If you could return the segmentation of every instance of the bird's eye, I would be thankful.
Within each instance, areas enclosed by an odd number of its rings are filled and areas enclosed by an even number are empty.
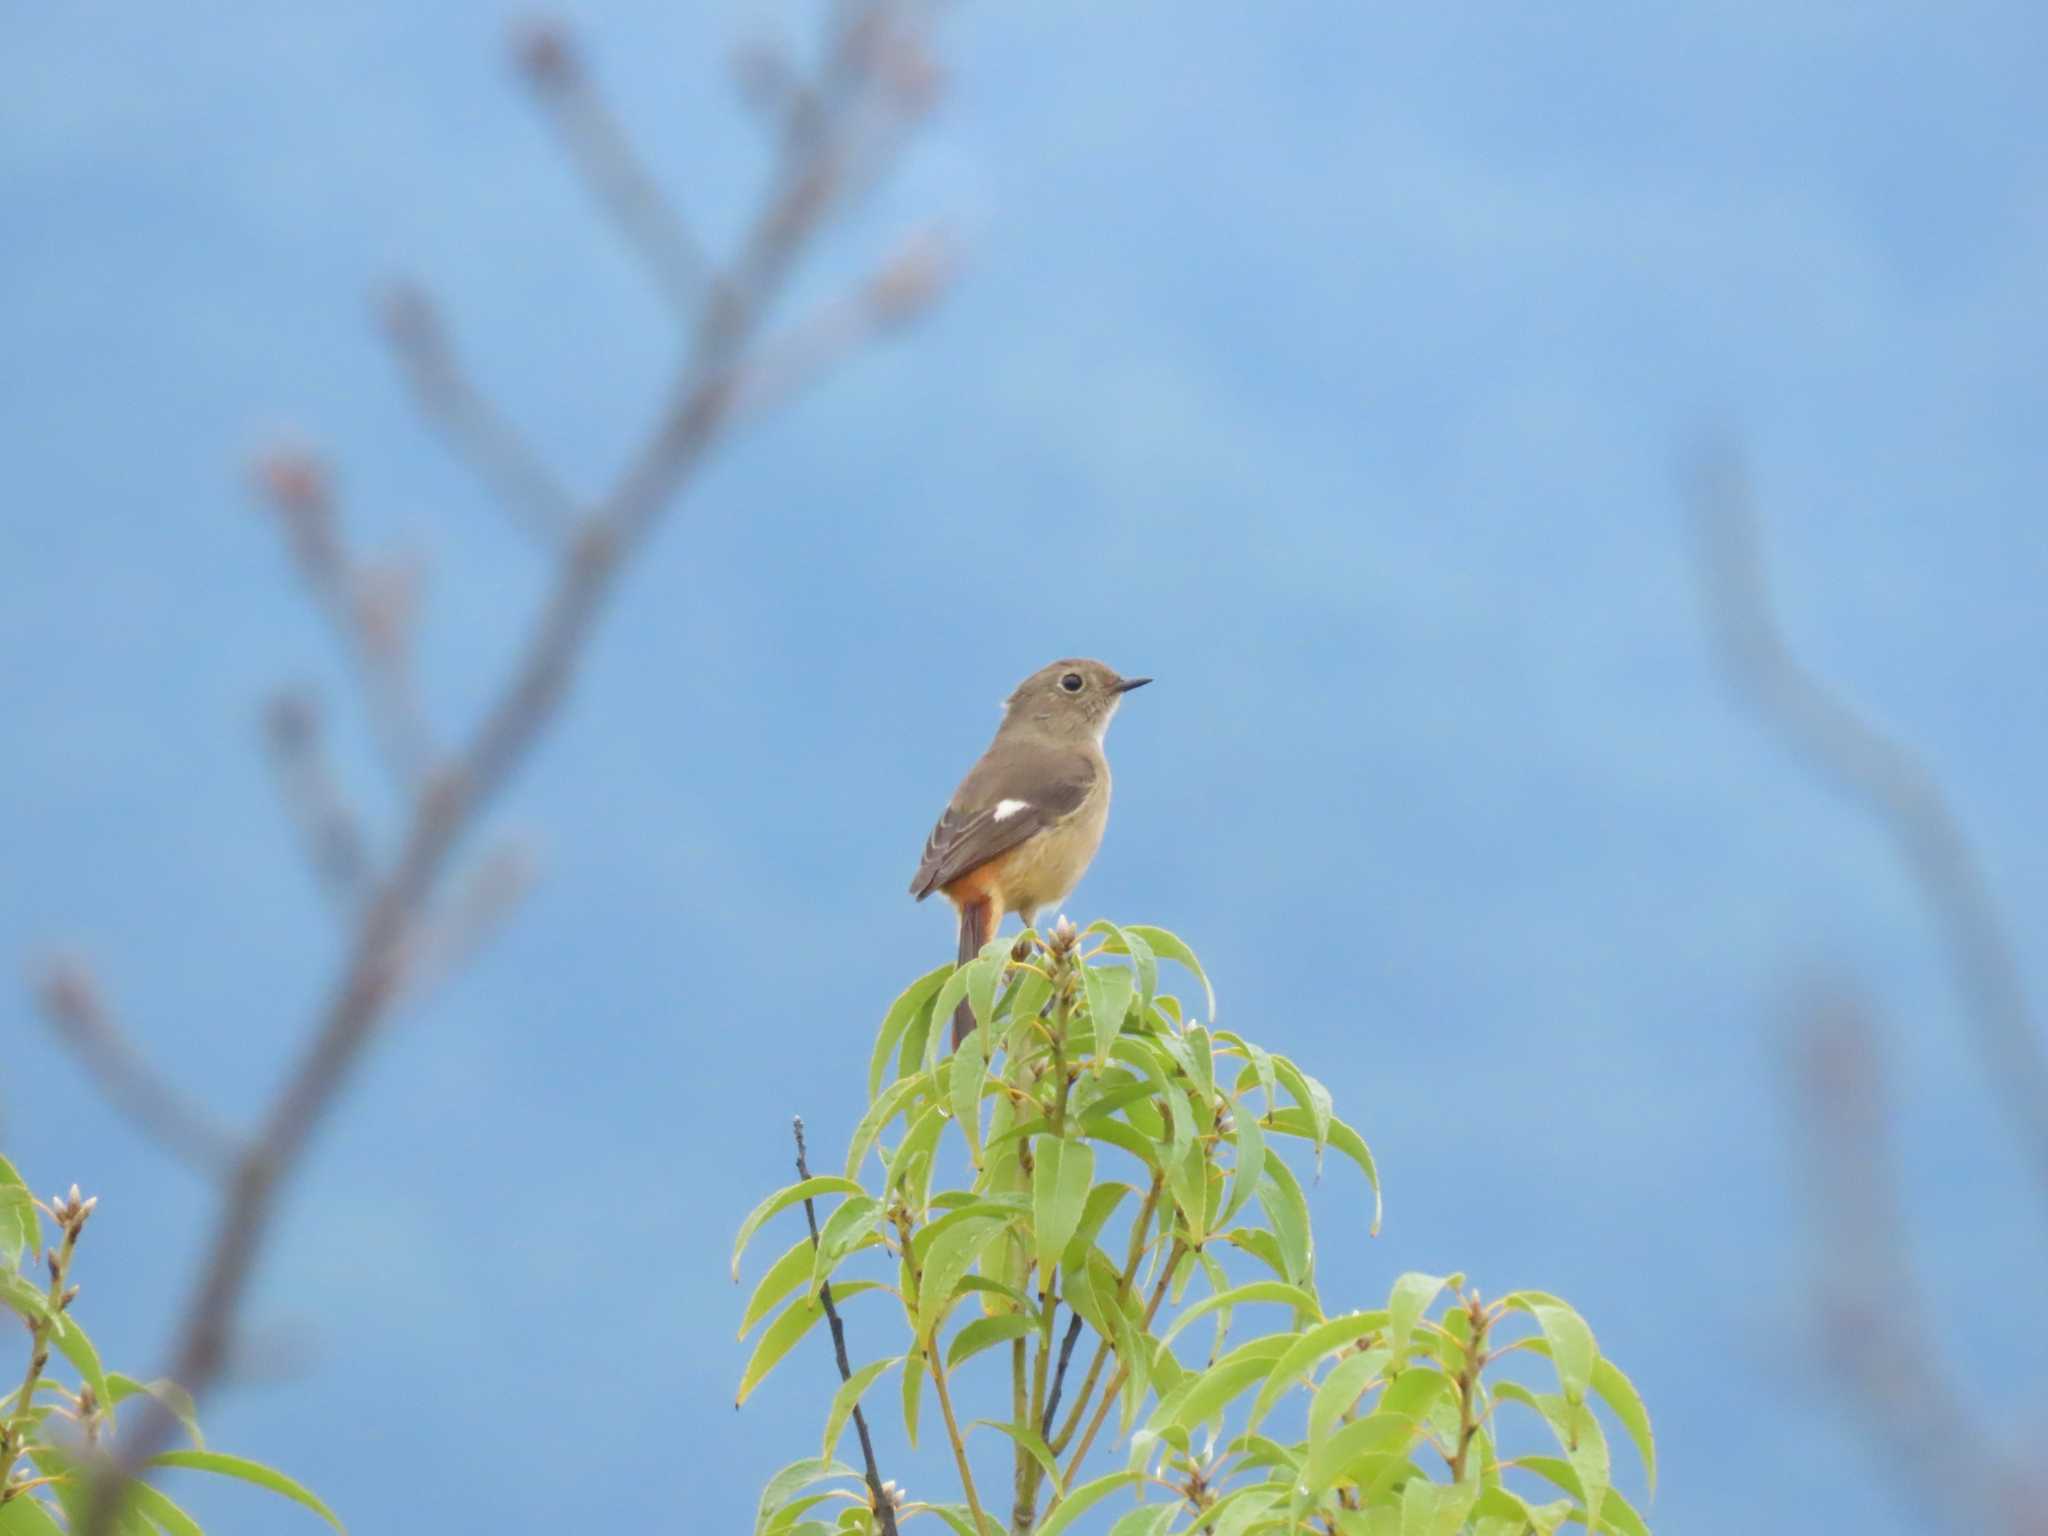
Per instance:
[[[1084,679],[1078,672],[1069,672],[1060,679],[1060,684],[1063,689],[1071,694],[1080,692],[1084,686]]]

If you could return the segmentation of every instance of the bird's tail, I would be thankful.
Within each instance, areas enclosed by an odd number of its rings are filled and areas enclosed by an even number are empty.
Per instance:
[[[976,958],[990,937],[993,925],[990,921],[994,905],[988,898],[966,901],[959,909],[959,936],[958,963],[964,965]],[[953,1045],[957,1049],[977,1026],[971,1005],[963,998],[956,1008],[953,1025]]]

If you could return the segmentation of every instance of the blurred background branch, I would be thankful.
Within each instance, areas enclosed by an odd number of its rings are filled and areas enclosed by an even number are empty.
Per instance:
[[[321,882],[355,918],[339,973],[282,1089],[247,1145],[234,1146],[149,1072],[111,1024],[83,967],[54,968],[41,987],[45,1009],[110,1094],[178,1155],[223,1179],[223,1206],[170,1352],[169,1376],[198,1397],[218,1381],[230,1357],[244,1300],[275,1221],[284,1188],[380,1027],[404,999],[461,962],[526,886],[531,861],[507,849],[485,860],[441,920],[431,910],[459,849],[554,720],[622,570],[732,421],[755,365],[754,344],[798,259],[878,175],[931,97],[924,4],[859,0],[835,6],[817,75],[781,103],[774,171],[732,262],[717,266],[671,212],[590,81],[568,33],[552,24],[526,30],[515,49],[522,74],[559,126],[573,163],[681,315],[685,340],[666,411],[613,487],[583,513],[459,369],[435,311],[418,291],[402,288],[385,307],[385,326],[424,413],[555,562],[551,585],[518,656],[475,732],[452,754],[435,745],[412,685],[419,584],[413,567],[361,563],[347,551],[327,465],[303,449],[265,457],[256,477],[315,604],[334,625],[362,677],[376,735],[404,799],[404,832],[388,862],[373,866],[358,822],[321,753],[317,716],[304,696],[281,694],[265,715],[269,748]],[[913,317],[938,297],[949,268],[928,258],[923,236],[796,334],[822,335],[830,343],[775,350],[768,375],[780,399],[854,344]],[[111,1530],[121,1488],[166,1445],[176,1418],[154,1403],[122,1434],[113,1459],[96,1477],[85,1532]]]

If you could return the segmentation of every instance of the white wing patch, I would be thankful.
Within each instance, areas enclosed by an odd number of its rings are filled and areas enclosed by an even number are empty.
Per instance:
[[[1005,820],[1023,811],[1030,809],[1030,802],[1017,799],[1004,799],[999,802],[993,811],[993,819],[998,822]]]

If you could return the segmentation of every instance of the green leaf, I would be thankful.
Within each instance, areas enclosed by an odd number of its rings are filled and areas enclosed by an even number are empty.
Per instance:
[[[57,1522],[41,1499],[30,1495],[17,1497],[0,1506],[0,1536],[65,1536],[65,1527]]]
[[[732,1274],[734,1281],[738,1280],[740,1259],[750,1239],[762,1224],[790,1205],[824,1194],[864,1194],[862,1186],[849,1177],[819,1176],[785,1187],[761,1202],[743,1222],[735,1242],[732,1259]]]
[[[196,1415],[196,1407],[190,1394],[182,1387],[167,1378],[161,1378],[144,1383],[118,1372],[109,1372],[107,1376],[107,1401],[117,1405],[139,1395],[148,1395],[160,1402],[178,1419],[196,1448],[205,1449],[205,1443]]]
[[[1383,1348],[1373,1348],[1344,1357],[1326,1375],[1318,1385],[1311,1403],[1307,1433],[1309,1441],[1319,1441],[1354,1407],[1367,1387],[1380,1379],[1387,1367],[1390,1353]]]
[[[126,1499],[167,1536],[204,1536],[202,1527],[185,1511],[152,1485],[136,1480],[128,1485]]]
[[[1180,1511],[1180,1505],[1161,1503],[1142,1505],[1129,1511],[1118,1519],[1109,1530],[1108,1536],[1165,1536],[1166,1529]]]
[[[820,1288],[838,1264],[874,1233],[883,1218],[883,1208],[879,1200],[865,1194],[849,1198],[829,1216],[821,1229],[807,1289],[814,1292]]]
[[[1302,1287],[1275,1281],[1257,1281],[1210,1295],[1182,1312],[1160,1338],[1168,1343],[1187,1326],[1204,1315],[1219,1309],[1261,1302],[1284,1304],[1293,1308],[1298,1319],[1304,1315],[1312,1321],[1321,1321],[1320,1306],[1312,1293]]]
[[[1388,1340],[1397,1360],[1405,1356],[1412,1346],[1411,1335],[1429,1308],[1446,1287],[1455,1287],[1462,1283],[1462,1275],[1439,1276],[1418,1272],[1406,1272],[1399,1276],[1391,1289],[1388,1306]]]
[[[1032,1176],[1032,1204],[1037,1263],[1048,1278],[1055,1269],[1079,1226],[1093,1186],[1094,1151],[1087,1141],[1042,1135],[1033,1145],[1035,1158]]]
[[[1126,1471],[1106,1475],[1079,1486],[1060,1498],[1037,1529],[1033,1536],[1060,1536],[1090,1507],[1108,1495],[1139,1480],[1140,1474]]]
[[[976,1213],[945,1227],[938,1222],[926,1230],[933,1235],[923,1254],[917,1301],[917,1329],[920,1339],[929,1340],[959,1291],[959,1284],[990,1237],[1015,1220],[1013,1214],[992,1215]]]
[[[1399,1536],[1457,1536],[1462,1529],[1480,1488],[1475,1482],[1446,1486],[1418,1477],[1409,1481],[1401,1490]]]
[[[978,1319],[960,1329],[954,1336],[947,1350],[946,1364],[949,1371],[983,1350],[997,1344],[1039,1333],[1042,1321],[1036,1316],[1025,1312],[1010,1312]]]
[[[1159,957],[1178,963],[1193,974],[1203,987],[1209,1017],[1213,1021],[1216,1010],[1215,996],[1209,981],[1193,951],[1175,935],[1164,929],[1148,925],[1125,925],[1122,930],[1125,935],[1139,937]]]
[[[294,1479],[260,1462],[212,1451],[189,1449],[165,1452],[151,1458],[147,1465],[198,1470],[236,1479],[264,1488],[298,1504],[318,1515],[337,1532],[346,1536],[346,1527],[326,1504]]]
[[[922,1018],[928,1031],[933,999],[954,968],[950,964],[938,967],[911,984],[896,1000],[883,1021],[871,1059],[868,1091],[872,1100],[878,1092],[890,1053],[897,1045],[914,1019]]]
[[[844,1173],[850,1181],[859,1174],[868,1152],[891,1121],[900,1113],[904,1113],[908,1103],[931,1087],[927,1077],[923,1073],[902,1078],[886,1087],[864,1113],[851,1138]]]
[[[1418,1428],[1413,1422],[1395,1414],[1376,1413],[1345,1423],[1311,1447],[1296,1487],[1297,1499],[1311,1506],[1329,1491],[1358,1458],[1370,1454],[1404,1455]]]
[[[775,1261],[757,1284],[745,1307],[737,1336],[742,1339],[790,1294],[801,1286],[810,1272],[814,1256],[814,1246],[807,1235],[799,1239]]]
[[[1283,1501],[1284,1493],[1272,1487],[1247,1486],[1227,1494],[1208,1509],[1202,1529],[1206,1536],[1241,1536],[1255,1525],[1264,1523],[1264,1517]]]
[[[803,1489],[824,1481],[847,1478],[857,1479],[861,1475],[853,1468],[831,1458],[807,1458],[787,1465],[774,1475],[764,1489],[757,1509],[756,1532],[763,1531],[777,1510]]]
[[[950,1066],[949,1102],[952,1115],[967,1143],[971,1162],[978,1169],[982,1163],[980,1107],[986,1076],[985,1046],[990,1030],[981,1028],[971,1033],[954,1052]]]
[[[1621,1536],[1649,1536],[1648,1527],[1641,1516],[1619,1491],[1609,1487],[1604,1494],[1597,1528]],[[1561,1458],[1531,1455],[1519,1458],[1513,1464],[1544,1478],[1584,1503],[1584,1486],[1571,1463]],[[1565,1511],[1550,1528],[1554,1529],[1576,1513],[1564,1505]]]
[[[735,1407],[742,1405],[753,1390],[808,1331],[824,1316],[823,1308],[815,1294],[804,1294],[796,1297],[762,1334],[745,1368],[735,1399]],[[878,1288],[874,1281],[849,1281],[834,1288],[835,1306],[855,1295]]]
[[[922,1389],[928,1367],[927,1356],[924,1350],[920,1349],[907,1356],[902,1377],[902,1407],[907,1443],[914,1450],[917,1444]]]
[[[1593,1389],[1612,1411],[1628,1433],[1645,1467],[1649,1492],[1654,1496],[1657,1476],[1654,1439],[1647,1409],[1631,1380],[1609,1360],[1603,1357],[1594,1363],[1591,1379]]]
[[[1264,1347],[1285,1343],[1283,1338],[1258,1339],[1229,1355],[1187,1383],[1175,1395],[1171,1415],[1161,1420],[1169,1405],[1163,1402],[1154,1422],[1189,1430],[1215,1419],[1248,1387],[1264,1378],[1270,1369],[1272,1355],[1255,1352]]]
[[[989,1427],[1001,1432],[1026,1451],[1047,1475],[1055,1500],[1062,1494],[1063,1485],[1055,1458],[1043,1438],[1031,1429],[992,1419],[975,1420],[969,1427]]]
[[[1094,1062],[1099,1075],[1110,1059],[1132,1003],[1135,983],[1131,972],[1122,968],[1083,965],[1081,974],[1088,1012],[1094,1031]]]
[[[842,1383],[835,1393],[828,1415],[821,1451],[823,1457],[832,1457],[849,1417],[868,1388],[885,1372],[902,1364],[905,1357],[895,1356],[872,1362],[856,1371]]]
[[[1218,1226],[1227,1226],[1257,1190],[1262,1175],[1265,1158],[1265,1141],[1256,1119],[1247,1111],[1240,1111],[1234,1118],[1232,1136],[1236,1149],[1231,1195],[1218,1218]]]
[[[1557,1374],[1561,1391],[1568,1403],[1583,1404],[1599,1355],[1593,1332],[1576,1311],[1558,1299],[1542,1293],[1517,1292],[1504,1299],[1508,1305],[1531,1315],[1541,1330]]]
[[[1303,1073],[1291,1060],[1283,1056],[1274,1056],[1272,1062],[1276,1074],[1298,1106],[1309,1118],[1319,1172],[1323,1149],[1327,1143],[1333,1117],[1331,1095],[1321,1083]]]
[[[76,1318],[67,1313],[62,1330],[51,1330],[50,1338],[77,1372],[83,1382],[91,1387],[96,1397],[103,1403],[110,1400],[109,1384],[97,1351]]]
[[[1208,1180],[1209,1165],[1200,1139],[1190,1136],[1180,1154],[1167,1165],[1166,1171],[1174,1208],[1179,1212],[1186,1228],[1188,1245],[1198,1248],[1207,1238]],[[1176,1090],[1169,1101],[1174,1104],[1178,1122],[1184,1096]],[[1289,1279],[1301,1279],[1302,1275],[1290,1274]]]
[[[32,1259],[41,1248],[40,1218],[33,1195],[12,1164],[4,1156],[0,1156],[0,1264],[15,1266],[25,1251]]]
[[[1492,1388],[1496,1397],[1525,1404],[1545,1419],[1565,1454],[1588,1512],[1590,1527],[1597,1528],[1605,1496],[1611,1484],[1611,1460],[1600,1422],[1587,1405],[1570,1403],[1559,1394],[1536,1394],[1514,1382],[1499,1382]],[[1535,1458],[1520,1458],[1520,1464],[1534,1468]]]
[[[1300,1332],[1275,1363],[1252,1409],[1250,1424],[1256,1426],[1279,1398],[1326,1354],[1370,1337],[1387,1327],[1387,1313],[1383,1310],[1368,1310],[1339,1315]]]
[[[937,1142],[950,1115],[935,1103],[927,1106],[888,1157],[890,1186],[901,1188],[905,1199],[919,1213],[928,1206]]]
[[[1264,1179],[1259,1189],[1259,1196],[1286,1267],[1284,1276],[1297,1285],[1307,1280],[1313,1265],[1313,1241],[1307,1205],[1298,1181],[1283,1160],[1274,1157],[1266,1162]]]

